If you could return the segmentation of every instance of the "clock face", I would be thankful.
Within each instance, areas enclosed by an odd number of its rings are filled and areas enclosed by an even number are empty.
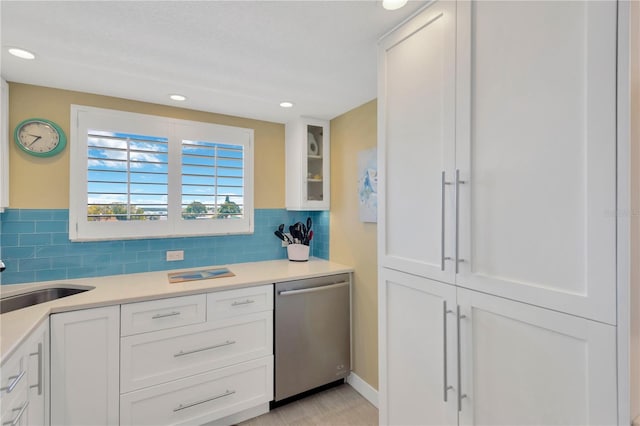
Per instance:
[[[16,142],[21,149],[30,154],[37,156],[45,157],[54,155],[61,151],[66,143],[66,139],[62,130],[55,124],[46,120],[32,119],[23,121],[16,129],[15,136]]]

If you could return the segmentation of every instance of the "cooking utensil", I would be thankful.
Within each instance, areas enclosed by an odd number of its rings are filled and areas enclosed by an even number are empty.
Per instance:
[[[289,243],[287,244],[291,244],[293,243],[289,237],[285,234],[279,230],[275,230],[274,234],[283,241]]]
[[[301,240],[300,239],[296,228],[295,225],[291,225],[289,228],[290,234],[292,236],[294,243],[300,243]]]

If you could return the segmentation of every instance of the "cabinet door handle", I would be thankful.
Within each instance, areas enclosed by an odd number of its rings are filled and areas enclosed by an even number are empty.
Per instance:
[[[441,176],[441,242],[441,271],[445,271],[445,260],[450,260],[451,258],[445,256],[445,225],[446,221],[445,212],[445,204],[446,200],[445,195],[445,191],[446,185],[451,185],[451,182],[446,182],[445,171],[442,171]]]
[[[462,412],[462,400],[468,396],[462,393],[462,383],[461,360],[461,331],[460,324],[461,320],[467,317],[460,313],[460,306],[458,305],[456,310],[457,322],[457,361],[458,399],[458,412]]]
[[[14,426],[18,425],[21,418],[29,404],[29,403],[28,399],[22,406],[22,407],[11,410],[14,411],[19,411],[15,418],[12,420],[7,422],[1,423],[4,425],[9,425]]]
[[[255,303],[255,300],[249,299],[247,299],[243,301],[234,301],[232,304],[232,306],[237,306],[244,305],[248,304]]]
[[[443,385],[443,398],[444,402],[448,402],[448,391],[454,388],[448,384],[448,376],[447,369],[448,365],[447,342],[447,314],[453,313],[453,311],[447,309],[447,303],[445,299],[443,302],[443,359],[444,359],[443,366],[443,378],[444,376]]]
[[[177,311],[172,311],[172,312],[161,314],[157,314],[153,316],[152,315],[152,319],[157,319],[169,317],[173,316],[177,316],[181,314],[181,312]]]
[[[188,351],[181,351],[175,354],[174,353],[174,357],[179,357],[191,354],[209,350],[222,347],[231,345],[236,343],[237,342],[232,340],[228,340],[223,343],[218,344],[206,347]]]
[[[6,391],[6,393],[11,393],[26,373],[26,370],[21,370],[17,375],[8,378],[12,379],[12,381],[8,386],[0,388],[0,391]]]
[[[459,202],[460,184],[464,184],[468,182],[460,180],[460,173],[459,169],[456,169],[455,180],[455,274],[459,273],[459,263],[465,261],[459,257],[459,213],[460,209],[459,206]]]
[[[177,407],[172,410],[176,412],[189,408],[208,402],[235,394],[237,392],[234,390],[226,390],[224,393],[199,401],[191,403],[181,404]]]
[[[31,353],[28,355],[32,356],[36,356],[37,354],[38,360],[38,384],[34,385],[29,386],[32,388],[37,387],[38,389],[38,395],[42,395],[42,387],[43,371],[42,344],[40,341],[38,344],[38,351],[34,353]]]
[[[308,288],[293,290],[285,290],[278,292],[278,296],[289,296],[299,294],[312,293],[322,291],[335,289],[340,287],[349,286],[349,281],[345,281],[339,283]]]

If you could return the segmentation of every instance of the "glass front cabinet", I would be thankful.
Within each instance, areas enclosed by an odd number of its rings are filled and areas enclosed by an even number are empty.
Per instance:
[[[330,179],[329,175],[330,143],[330,130],[328,121],[306,118],[301,118],[286,124],[285,140],[286,150],[286,209],[291,210],[330,210]]]

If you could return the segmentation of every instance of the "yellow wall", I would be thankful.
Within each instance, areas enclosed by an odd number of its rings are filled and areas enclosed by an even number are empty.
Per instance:
[[[275,123],[159,105],[116,98],[9,82],[9,128],[11,132],[10,155],[10,208],[57,208],[64,209],[69,207],[69,149],[52,158],[38,158],[28,155],[17,148],[13,142],[13,131],[18,123],[27,118],[43,118],[51,120],[61,126],[69,139],[70,105],[75,104],[213,123],[254,129],[255,186],[254,204],[255,208],[284,208],[284,124]]]
[[[358,152],[377,147],[377,102],[374,100],[340,116],[331,121],[331,203],[330,226],[330,260],[353,266],[355,270],[353,292],[353,348],[354,372],[374,388],[378,388],[377,287],[377,224],[360,222],[358,210],[357,169]]]
[[[354,266],[353,308],[354,372],[373,387],[378,387],[377,328],[377,273],[376,224],[360,222],[358,214],[357,177],[357,155],[359,151],[377,147],[375,100],[331,120],[331,179],[330,260]],[[20,121],[35,117],[49,119],[60,125],[69,138],[70,105],[75,104],[250,128],[255,129],[255,208],[284,208],[284,125],[280,124],[97,95],[9,82],[9,124],[11,132]],[[69,208],[69,149],[52,158],[35,158],[21,151],[11,141],[10,146],[10,208]]]

